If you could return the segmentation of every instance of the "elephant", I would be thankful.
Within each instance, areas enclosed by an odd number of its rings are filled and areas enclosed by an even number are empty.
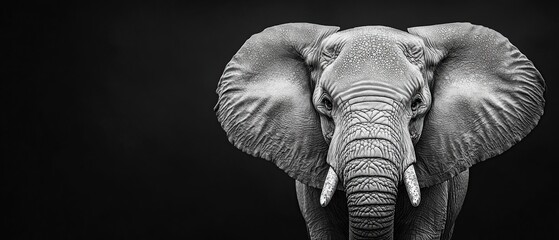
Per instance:
[[[405,31],[383,26],[362,26],[340,31],[338,27],[306,23],[288,23],[270,27],[250,37],[227,64],[217,86],[218,99],[214,109],[220,124],[232,144],[246,153],[272,162],[295,180],[298,201],[310,239],[450,239],[468,187],[469,167],[503,153],[527,135],[537,124],[544,111],[545,81],[533,63],[501,34],[487,27],[468,23],[449,23],[409,28]]]

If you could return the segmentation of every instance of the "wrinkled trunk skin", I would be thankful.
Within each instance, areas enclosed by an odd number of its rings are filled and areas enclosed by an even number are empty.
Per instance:
[[[349,119],[358,114],[359,122],[354,119],[350,120],[340,137],[340,142],[338,156],[343,164],[342,169],[343,180],[346,192],[349,215],[349,239],[393,239],[395,209],[399,179],[401,175],[402,149],[400,139],[402,135],[397,129],[401,129],[395,122],[393,112],[377,111],[364,111],[346,115]]]
[[[366,158],[352,161],[346,167],[347,170],[346,193],[348,204],[350,232],[350,239],[392,239],[393,235],[393,224],[395,209],[397,189],[397,182],[391,174],[384,174],[390,170],[392,164],[385,159],[375,158]]]

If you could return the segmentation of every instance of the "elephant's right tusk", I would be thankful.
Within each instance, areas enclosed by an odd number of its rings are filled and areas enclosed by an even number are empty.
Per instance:
[[[417,207],[420,203],[421,198],[420,189],[415,171],[414,167],[415,166],[411,165],[405,170],[404,175],[404,184],[406,188],[411,204],[415,207]]]
[[[326,207],[332,198],[335,191],[337,187],[338,179],[338,177],[332,167],[329,167],[329,170],[326,177],[322,190],[320,198],[320,203],[322,207]]]

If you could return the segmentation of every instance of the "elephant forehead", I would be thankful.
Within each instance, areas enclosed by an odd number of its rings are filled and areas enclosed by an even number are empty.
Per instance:
[[[339,92],[347,90],[357,86],[363,86],[369,84],[381,83],[385,86],[388,86],[394,90],[401,89],[403,94],[408,92],[416,86],[414,72],[413,67],[404,54],[402,48],[403,45],[397,35],[388,33],[384,31],[364,31],[362,30],[347,38],[344,46],[335,60],[327,71],[325,71],[325,76],[333,87]]]
[[[381,74],[385,76],[389,75],[394,76],[403,75],[407,67],[405,57],[402,52],[401,48],[399,48],[394,37],[387,34],[383,34],[378,32],[362,32],[355,35],[347,44],[338,57],[339,64],[336,68],[337,72],[342,75],[369,74]]]

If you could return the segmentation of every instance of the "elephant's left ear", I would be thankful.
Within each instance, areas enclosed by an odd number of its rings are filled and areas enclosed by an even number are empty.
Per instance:
[[[416,166],[420,187],[430,186],[447,180],[476,163],[501,154],[523,138],[534,128],[543,113],[545,84],[542,77],[531,61],[499,33],[488,28],[467,23],[446,24],[411,28],[407,31],[423,38],[426,47],[425,56],[428,79],[430,83],[433,100],[430,112],[425,119],[422,137],[415,147],[418,160]]]

